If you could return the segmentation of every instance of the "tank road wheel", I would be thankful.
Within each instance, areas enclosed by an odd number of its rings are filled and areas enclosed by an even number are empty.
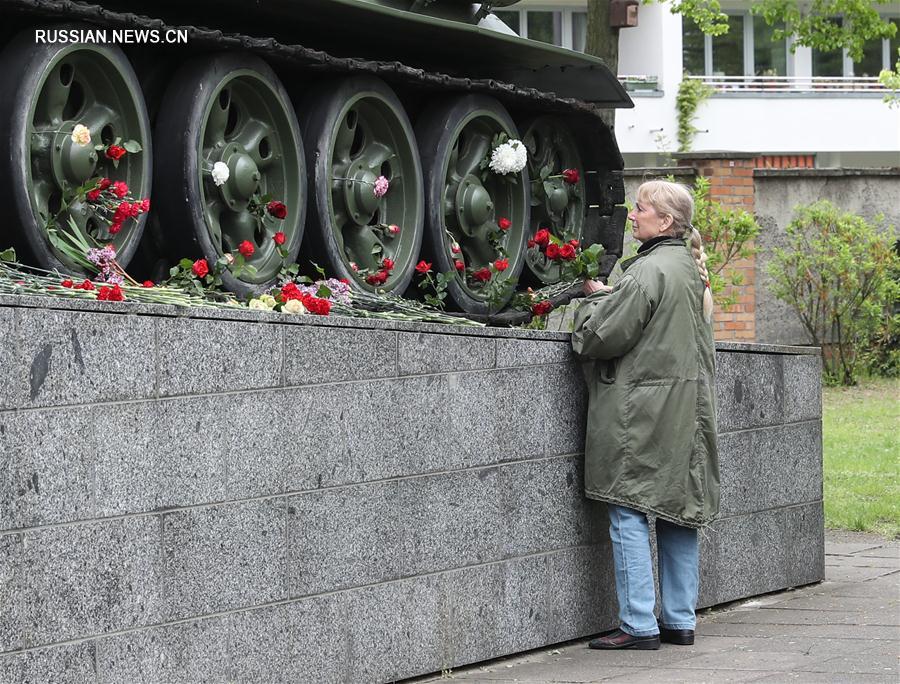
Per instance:
[[[271,287],[284,262],[272,237],[278,232],[284,232],[288,264],[296,260],[302,238],[305,213],[305,164],[299,128],[288,95],[272,69],[259,58],[242,54],[216,54],[188,63],[174,77],[164,97],[157,122],[156,149],[156,183],[161,226],[173,248],[172,257],[205,257],[210,265],[224,255],[235,253],[241,244],[249,240],[255,251],[246,261],[255,271],[242,271],[236,277],[230,268],[222,274],[223,285],[239,295],[255,294]],[[282,221],[265,210],[267,200],[285,203],[288,213]],[[213,173],[213,169],[227,167],[227,174]]]
[[[47,269],[82,272],[77,262],[49,242],[48,221],[55,217],[55,224],[68,231],[71,217],[82,235],[115,246],[119,263],[125,267],[137,249],[147,214],[125,221],[117,235],[109,234],[109,222],[96,207],[85,201],[73,201],[73,191],[90,179],[104,177],[126,182],[134,199],[149,197],[152,159],[149,120],[138,80],[123,53],[117,48],[100,45],[74,44],[35,44],[33,31],[24,32],[10,43],[0,57],[0,178],[8,196],[0,205],[0,244],[14,244],[22,260]],[[124,155],[117,167],[95,146],[112,144],[116,139],[138,141],[143,149],[140,153]],[[79,123],[90,130],[90,142],[84,145],[72,140],[72,131]]]
[[[447,293],[461,310],[468,313],[484,314],[494,312],[508,301],[513,289],[508,288],[502,301],[491,304],[490,291],[495,286],[479,280],[473,276],[503,257],[508,258],[508,268],[492,275],[491,280],[507,281],[518,277],[524,265],[524,249],[529,218],[529,187],[527,169],[514,176],[515,182],[480,167],[481,162],[491,154],[494,136],[504,132],[511,139],[518,139],[516,127],[503,106],[491,97],[467,95],[438,102],[423,113],[416,126],[424,170],[427,208],[424,244],[426,254],[436,271],[454,273],[455,277],[448,283]],[[500,230],[498,221],[504,218],[511,222],[507,230]],[[463,270],[457,268],[457,261],[462,262]]]
[[[421,166],[412,126],[399,100],[390,88],[376,77],[357,76],[323,86],[309,95],[300,108],[307,148],[311,202],[307,248],[311,254],[322,260],[329,274],[350,279],[356,287],[364,290],[402,293],[410,283],[421,246],[424,209]],[[393,262],[393,268],[384,269],[385,258]]]
[[[546,116],[533,119],[524,125],[523,141],[528,149],[528,167],[531,180],[531,226],[529,237],[533,236],[539,228],[548,228],[556,237],[565,242],[574,239],[580,242],[582,238],[586,212],[584,178],[584,172],[574,138],[566,129],[563,123],[553,117]],[[526,263],[528,271],[541,285],[559,282],[561,275],[560,263],[549,260],[536,246],[526,251]],[[573,169],[578,172],[578,180],[573,183],[562,176],[562,170]]]

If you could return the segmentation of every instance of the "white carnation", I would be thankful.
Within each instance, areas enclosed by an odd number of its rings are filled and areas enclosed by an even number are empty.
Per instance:
[[[292,299],[286,302],[282,307],[282,311],[286,313],[295,314],[302,314],[306,313],[306,309],[300,300]]]
[[[511,139],[495,148],[492,152],[489,167],[493,172],[503,175],[521,172],[527,162],[527,151],[524,145],[519,140]]]
[[[217,187],[222,185],[227,182],[230,176],[230,172],[228,166],[223,162],[219,161],[214,164],[211,174],[214,183]]]
[[[87,146],[91,141],[91,137],[90,130],[82,124],[77,124],[73,129],[71,136],[73,143],[83,146]]]

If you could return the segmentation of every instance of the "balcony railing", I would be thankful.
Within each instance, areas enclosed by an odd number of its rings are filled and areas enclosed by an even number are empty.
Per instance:
[[[887,89],[880,83],[877,77],[839,77],[753,76],[689,76],[689,78],[701,81],[710,86],[717,92],[770,93],[775,92],[796,93],[886,93]]]

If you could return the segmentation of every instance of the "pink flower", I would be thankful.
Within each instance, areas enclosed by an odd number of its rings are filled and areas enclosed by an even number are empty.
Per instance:
[[[388,232],[393,235],[398,235],[401,231],[400,227],[396,224],[392,224],[388,226]]]
[[[383,197],[387,192],[389,188],[389,182],[387,178],[383,176],[378,176],[374,183],[374,195],[379,198]]]

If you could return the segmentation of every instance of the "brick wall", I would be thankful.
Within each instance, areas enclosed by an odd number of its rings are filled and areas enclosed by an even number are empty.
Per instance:
[[[727,208],[742,209],[752,214],[754,210],[754,185],[753,174],[758,160],[752,155],[733,153],[726,156],[718,154],[707,157],[696,155],[686,155],[678,161],[683,165],[690,166],[699,174],[707,178],[710,183],[710,199]],[[756,294],[755,289],[756,257],[732,261],[728,268],[742,274],[741,285],[726,289],[725,293],[736,296],[736,304],[726,308],[718,307],[715,312],[714,325],[715,339],[720,340],[751,341],[756,339],[755,320]]]

